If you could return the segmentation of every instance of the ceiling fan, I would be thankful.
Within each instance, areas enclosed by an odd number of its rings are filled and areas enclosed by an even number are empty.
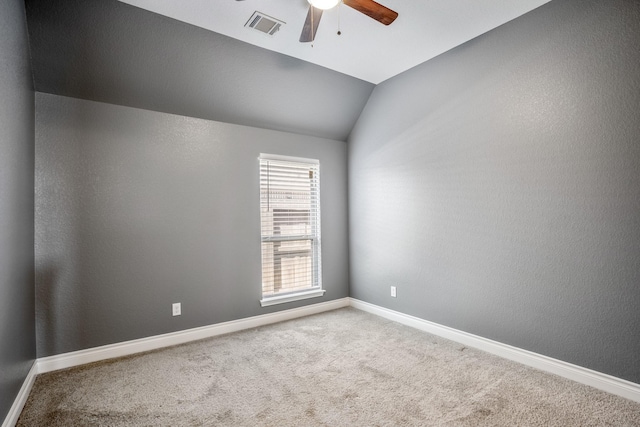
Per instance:
[[[310,4],[306,19],[302,31],[299,42],[311,42],[314,40],[323,11],[330,9],[338,5],[341,1],[346,5],[360,12],[385,25],[389,25],[398,17],[398,13],[372,0],[307,0]]]

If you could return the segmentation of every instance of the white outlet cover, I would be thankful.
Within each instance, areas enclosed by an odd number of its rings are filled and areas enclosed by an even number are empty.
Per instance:
[[[391,295],[392,297],[396,297],[397,295],[396,288],[395,286],[391,286]]]
[[[181,303],[173,303],[172,306],[172,312],[173,316],[177,316],[181,315]]]

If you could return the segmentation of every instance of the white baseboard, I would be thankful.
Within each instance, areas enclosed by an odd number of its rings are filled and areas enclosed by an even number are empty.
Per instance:
[[[275,323],[315,314],[349,306],[349,298],[343,298],[330,301],[287,310],[196,328],[129,341],[41,358],[37,359],[38,373],[43,373],[108,359],[125,356],[216,336]]]
[[[476,348],[501,357],[587,385],[603,391],[623,397],[640,403],[640,384],[638,384],[549,357],[461,331],[422,319],[355,299],[350,298],[350,306],[379,316],[450,340],[467,346]]]
[[[3,423],[2,422],[2,427],[14,427],[29,396],[32,387],[35,381],[37,374],[37,361],[34,361],[31,368],[28,373]]]

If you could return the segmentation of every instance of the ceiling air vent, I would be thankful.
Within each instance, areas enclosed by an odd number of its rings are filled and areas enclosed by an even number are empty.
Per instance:
[[[256,10],[247,22],[246,21],[245,27],[255,30],[267,35],[271,36],[275,35],[276,32],[280,30],[281,26],[285,24],[285,22],[279,20],[269,16],[257,11]]]

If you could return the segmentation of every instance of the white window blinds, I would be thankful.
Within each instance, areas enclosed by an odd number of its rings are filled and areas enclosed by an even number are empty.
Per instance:
[[[308,291],[321,288],[319,166],[318,161],[303,162],[260,157],[260,189],[262,268],[262,290],[263,298]]]

